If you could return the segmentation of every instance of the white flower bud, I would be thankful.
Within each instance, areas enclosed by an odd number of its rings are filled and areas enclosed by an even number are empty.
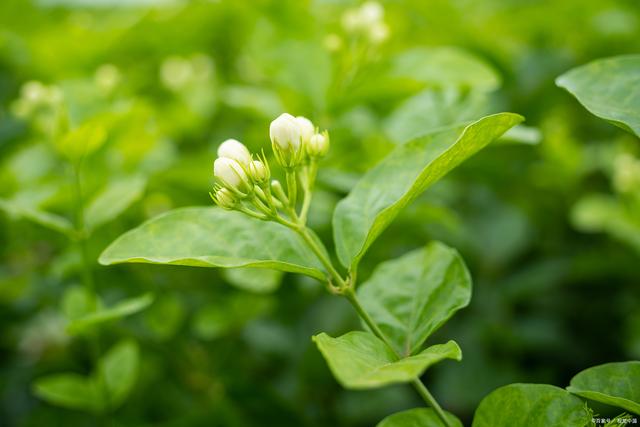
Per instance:
[[[312,122],[308,119],[302,116],[296,116],[296,120],[300,128],[301,138],[303,144],[307,144],[315,132],[315,128]]]
[[[270,124],[270,140],[282,150],[298,149],[301,141],[301,129],[295,117],[287,113],[283,113]]]
[[[389,27],[385,23],[381,22],[373,25],[369,28],[369,37],[372,43],[378,44],[384,42],[389,36]]]
[[[228,139],[219,146],[217,153],[218,157],[232,159],[236,161],[242,165],[246,167],[251,163],[251,155],[249,151],[244,144],[234,139]]]
[[[248,183],[248,178],[245,172],[239,163],[235,160],[225,157],[220,157],[214,161],[214,176],[226,186],[231,187],[240,191],[246,190]]]
[[[253,160],[249,165],[249,173],[251,177],[255,182],[260,183],[266,183],[269,178],[269,174],[267,168],[263,162],[258,160]]]
[[[217,205],[224,209],[230,210],[234,209],[237,205],[238,201],[234,195],[229,189],[225,188],[221,188],[216,191],[215,196],[215,201]]]
[[[286,168],[291,168],[297,166],[302,158],[302,130],[300,124],[296,118],[289,114],[285,113],[274,120],[270,126],[270,137],[276,158],[281,165]]]
[[[329,139],[328,133],[326,131],[322,133],[317,133],[312,136],[307,146],[307,152],[310,157],[323,157],[328,152],[330,144]]]

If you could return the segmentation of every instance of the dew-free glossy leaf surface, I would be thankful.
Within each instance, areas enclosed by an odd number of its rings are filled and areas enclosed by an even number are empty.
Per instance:
[[[338,256],[343,265],[355,267],[368,248],[404,207],[413,200],[428,187],[468,158],[523,120],[520,115],[509,113],[501,113],[485,117],[467,126],[457,126],[436,132],[399,146],[376,166],[364,175],[348,196],[337,205],[333,218],[334,236]]]
[[[567,390],[572,393],[602,403],[618,407],[633,413],[640,415],[640,361],[610,363],[589,368],[581,372],[572,378],[570,385]]]
[[[542,384],[512,384],[500,388],[492,392],[482,400],[475,413],[472,427],[586,427],[591,420],[591,416],[586,409],[583,401],[564,390],[554,386]]]
[[[438,417],[435,411],[430,408],[416,408],[390,415],[380,422],[376,427],[443,427],[443,423]],[[452,414],[445,412],[446,416],[452,427],[463,427],[463,426],[459,419]]]
[[[471,297],[471,278],[462,258],[456,251],[439,242],[433,242],[423,248],[411,252],[397,259],[383,263],[375,270],[370,279],[358,288],[358,295],[361,303],[377,323],[392,343],[399,354],[407,355],[416,353],[428,337],[443,324],[458,310],[468,305]]]
[[[408,382],[419,377],[428,367],[445,359],[461,360],[462,355],[459,347],[453,340],[445,344],[431,346],[417,355],[397,360],[393,352],[382,341],[372,334],[360,331],[353,331],[337,338],[333,338],[323,332],[313,338],[337,380],[346,388],[353,389],[364,389],[380,387],[388,384]]]
[[[597,60],[569,71],[558,78],[555,83],[575,96],[582,105],[593,114],[610,122],[640,137],[640,55],[627,55]]]
[[[209,267],[261,267],[305,274],[320,279],[324,276],[314,255],[294,232],[281,225],[250,218],[239,212],[226,211],[218,208],[191,207],[174,210],[159,216],[124,234],[111,244],[100,256],[99,263],[106,265],[129,262],[134,262]]]

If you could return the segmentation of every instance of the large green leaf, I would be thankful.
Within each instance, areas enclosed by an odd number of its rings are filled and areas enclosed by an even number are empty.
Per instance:
[[[591,421],[591,415],[582,400],[564,390],[554,386],[541,384],[512,384],[500,388],[492,392],[482,400],[476,411],[472,426],[477,427],[587,427]]]
[[[438,131],[402,145],[393,150],[382,162],[365,174],[348,196],[337,205],[333,218],[334,234],[338,256],[343,264],[355,269],[359,261],[371,244],[393,220],[401,210],[427,188],[465,160],[523,120],[521,116],[510,113],[501,113],[485,117],[467,126],[456,126]]]
[[[377,337],[367,332],[354,331],[337,338],[333,338],[323,332],[313,338],[337,380],[346,388],[353,389],[364,389],[380,387],[388,384],[409,382],[419,377],[428,367],[445,359],[461,360],[462,355],[459,347],[453,340],[445,344],[431,346],[417,355],[398,360],[392,350]]]
[[[100,256],[99,263],[106,265],[129,262],[135,262],[210,267],[261,267],[305,274],[322,280],[324,276],[314,255],[297,235],[282,225],[253,219],[239,212],[227,211],[217,208],[191,207],[173,210],[157,217],[126,233],[113,242]]]
[[[101,411],[103,402],[98,385],[93,378],[71,373],[64,373],[62,374],[54,374],[37,379],[34,384],[34,394],[40,398],[52,404],[66,408],[86,411],[96,413]]]
[[[86,226],[90,231],[109,221],[115,218],[123,212],[134,202],[142,196],[146,183],[146,179],[141,176],[133,176],[112,180],[106,187],[99,192],[86,208],[85,215]]]
[[[583,106],[593,114],[610,122],[640,137],[640,90],[640,55],[632,55],[620,56],[598,60],[569,71],[558,78],[556,84],[573,94]]]
[[[610,363],[589,368],[581,372],[572,378],[570,385],[567,390],[572,393],[596,401],[621,408],[634,413],[640,415],[640,361]]]
[[[471,279],[463,260],[457,252],[441,243],[433,242],[423,248],[409,253],[397,259],[383,263],[374,272],[370,279],[358,289],[358,295],[362,304],[392,343],[399,354],[408,355],[417,352],[428,337],[458,310],[468,305],[471,297]]]
[[[432,408],[416,408],[394,414],[387,417],[379,423],[378,423],[376,427],[443,427],[443,423]],[[457,417],[449,413],[445,413],[451,427],[463,427],[463,425]]]

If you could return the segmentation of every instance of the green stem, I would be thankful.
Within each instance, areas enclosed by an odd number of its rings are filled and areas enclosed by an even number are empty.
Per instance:
[[[286,173],[287,190],[288,194],[287,194],[290,206],[294,211],[296,206],[297,189],[297,185],[296,172],[293,170],[287,170]]]
[[[327,255],[325,250],[318,243],[307,227],[302,226],[295,229],[301,236],[329,273],[332,279],[336,282],[339,287],[346,287],[346,282],[335,268]]]
[[[313,190],[317,173],[317,163],[313,158],[307,169],[305,184],[304,187],[304,193],[303,204],[301,210],[300,216],[300,220],[302,224],[306,224],[308,213],[311,203]]]
[[[354,290],[350,287],[346,291],[344,295],[367,325],[377,337],[381,339],[393,352],[397,359],[400,359],[400,356],[377,324],[371,317],[358,300]],[[416,378],[411,383],[418,393],[427,404],[434,409],[436,413],[446,427],[452,427],[443,410],[433,396],[422,382],[421,380]]]

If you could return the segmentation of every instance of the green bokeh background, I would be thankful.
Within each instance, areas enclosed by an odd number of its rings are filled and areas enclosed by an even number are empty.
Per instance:
[[[362,173],[418,130],[435,128],[500,111],[518,112],[528,119],[520,133],[485,150],[419,198],[378,241],[362,263],[363,280],[376,264],[438,239],[461,250],[474,279],[473,301],[430,341],[458,340],[465,356],[461,363],[447,362],[430,370],[424,379],[443,406],[468,422],[482,397],[499,386],[515,382],[548,383],[563,386],[580,370],[601,363],[640,358],[640,167],[638,138],[588,114],[571,96],[555,86],[554,79],[567,70],[598,58],[640,51],[640,6],[636,0],[485,0],[413,0],[383,1],[388,37],[380,43],[343,27],[343,15],[361,3],[352,1],[1,0],[0,5],[0,199],[74,220],[73,173],[50,135],[57,109],[46,103],[58,92],[73,128],[90,120],[106,129],[107,141],[85,159],[81,179],[88,200],[115,182],[143,181],[144,186],[121,215],[96,228],[87,243],[91,261],[117,236],[141,222],[173,207],[210,204],[211,169],[218,143],[236,137],[255,151],[269,148],[268,123],[283,111],[306,116],[331,133],[332,150],[323,163],[310,223],[329,245],[331,210]],[[328,295],[320,284],[298,276],[267,273],[258,277],[238,271],[135,265],[104,267],[91,263],[98,296],[107,305],[151,291],[155,302],[143,312],[100,327],[99,340],[104,349],[126,337],[138,341],[143,359],[136,385],[126,402],[108,416],[112,426],[371,426],[392,412],[421,405],[411,388],[400,386],[365,392],[345,391],[336,383],[309,337],[322,331],[334,335],[359,327],[357,318],[344,301]],[[0,426],[92,426],[95,416],[53,406],[35,397],[31,389],[34,379],[55,372],[90,373],[93,363],[87,339],[65,333],[64,299],[81,281],[81,257],[76,243],[6,207],[0,215]],[[625,215],[590,212],[580,201],[595,194],[612,195]],[[46,86],[38,99],[32,92],[34,80]]]

